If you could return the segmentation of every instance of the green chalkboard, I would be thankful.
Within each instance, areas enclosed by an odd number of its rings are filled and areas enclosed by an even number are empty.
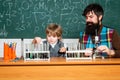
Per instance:
[[[50,23],[56,23],[62,26],[63,30],[63,38],[78,38],[79,36],[79,32],[84,30],[85,26],[85,19],[82,15],[82,13],[84,9],[88,4],[93,3],[97,3],[101,4],[105,11],[105,14],[103,20],[104,25],[106,25],[116,29],[119,33],[120,35],[120,0],[0,0],[0,38],[33,38],[36,36],[40,36],[43,38],[45,38],[45,30],[46,26]]]

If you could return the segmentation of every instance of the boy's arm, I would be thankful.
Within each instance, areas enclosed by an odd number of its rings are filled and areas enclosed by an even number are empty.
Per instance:
[[[40,44],[42,41],[41,37],[35,37],[32,42],[32,44]]]

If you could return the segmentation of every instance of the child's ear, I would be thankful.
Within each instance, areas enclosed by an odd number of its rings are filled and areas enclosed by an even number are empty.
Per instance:
[[[61,37],[58,37],[58,41],[60,38]]]
[[[61,40],[61,37],[58,37],[58,40]]]

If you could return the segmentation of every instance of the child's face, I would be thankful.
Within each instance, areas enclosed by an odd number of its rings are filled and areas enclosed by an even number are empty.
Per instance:
[[[47,35],[47,41],[51,44],[53,44],[57,42],[58,41],[58,37],[57,36]]]

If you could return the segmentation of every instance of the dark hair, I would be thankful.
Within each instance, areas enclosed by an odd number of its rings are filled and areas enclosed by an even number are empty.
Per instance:
[[[88,14],[86,13],[90,13],[88,12],[93,11],[97,16],[104,15],[104,12],[102,7],[100,7],[102,6],[96,3],[91,3],[93,4],[88,5],[85,9],[82,15],[85,16]]]

